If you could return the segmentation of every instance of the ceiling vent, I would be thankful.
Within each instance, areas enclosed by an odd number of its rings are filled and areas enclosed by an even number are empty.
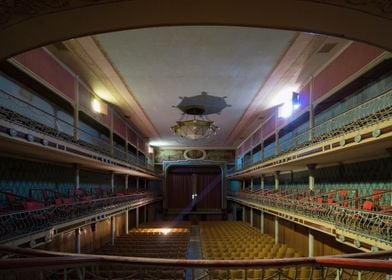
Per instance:
[[[338,44],[336,43],[327,43],[325,44],[319,49],[317,53],[328,53]]]

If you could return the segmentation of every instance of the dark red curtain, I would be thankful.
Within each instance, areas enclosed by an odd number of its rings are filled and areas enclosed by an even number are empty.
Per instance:
[[[197,174],[197,195],[198,193],[197,202],[197,209],[217,209],[221,208],[221,178],[220,174]]]
[[[169,173],[167,177],[167,184],[168,204],[168,208],[181,209],[188,208],[186,207],[191,207],[192,197],[192,175],[186,174],[177,174]]]

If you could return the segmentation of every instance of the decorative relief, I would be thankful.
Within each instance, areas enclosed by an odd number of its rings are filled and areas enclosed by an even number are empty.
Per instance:
[[[233,162],[235,158],[235,154],[234,150],[213,150],[191,149],[161,149],[157,150],[156,149],[155,160],[156,163],[161,163],[165,161],[193,160],[201,160],[220,161]]]

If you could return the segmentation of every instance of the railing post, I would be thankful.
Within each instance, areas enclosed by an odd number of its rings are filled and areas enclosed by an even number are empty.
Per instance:
[[[139,226],[139,207],[137,207],[136,210],[136,225],[135,225],[137,229]]]
[[[81,253],[81,240],[80,233],[81,229],[79,228],[78,227],[75,231],[75,252],[79,254]]]
[[[125,234],[128,234],[129,230],[129,210],[125,210]]]
[[[115,226],[116,221],[115,216],[113,216],[109,219],[112,219],[110,220],[111,224],[111,245],[115,246],[114,245],[115,241],[115,232],[116,224]]]

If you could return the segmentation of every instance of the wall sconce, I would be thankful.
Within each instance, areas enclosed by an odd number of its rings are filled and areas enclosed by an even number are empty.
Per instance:
[[[96,113],[107,115],[108,111],[108,106],[107,104],[103,102],[99,99],[95,97],[94,97],[91,102],[91,106],[92,110]]]

